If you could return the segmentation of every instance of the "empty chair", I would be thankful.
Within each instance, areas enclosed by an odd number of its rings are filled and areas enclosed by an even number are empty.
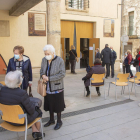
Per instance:
[[[137,72],[133,79],[131,79],[128,81],[132,83],[131,93],[132,91],[133,86],[134,84],[135,92],[135,97],[136,95],[136,86],[135,88],[136,84],[139,84],[140,82],[140,72]]]
[[[117,75],[117,78],[115,78],[115,82],[110,82],[109,84],[108,95],[109,97],[110,84],[114,84],[115,86],[115,93],[116,99],[117,101],[117,97],[116,88],[117,86],[121,86],[122,88],[123,94],[125,89],[125,88],[123,87],[128,86],[128,91],[129,89],[129,83],[128,85],[129,77],[129,73],[123,74],[122,75],[121,73]],[[130,98],[130,91],[129,93],[129,100]]]

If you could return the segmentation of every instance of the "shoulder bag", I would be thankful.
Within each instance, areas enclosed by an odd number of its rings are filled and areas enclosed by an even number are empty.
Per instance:
[[[73,55],[74,55],[77,62],[79,62],[79,58],[75,56],[75,54],[71,51]]]
[[[46,83],[44,83],[42,79],[39,79],[38,83],[37,92],[43,97],[45,97],[47,95],[46,92]]]

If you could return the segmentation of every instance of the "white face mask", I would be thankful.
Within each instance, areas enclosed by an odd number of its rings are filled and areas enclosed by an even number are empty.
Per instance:
[[[52,59],[52,55],[47,55],[44,57],[48,60],[51,60]]]

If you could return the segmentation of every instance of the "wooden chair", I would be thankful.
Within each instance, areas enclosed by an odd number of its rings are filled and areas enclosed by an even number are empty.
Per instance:
[[[25,140],[27,140],[27,129],[29,128],[35,123],[39,121],[40,121],[41,125],[42,135],[42,139],[44,140],[43,132],[42,119],[40,118],[36,118],[32,123],[28,124],[27,115],[28,114],[24,114],[23,109],[18,105],[6,105],[0,104],[0,115],[2,116],[2,120],[4,120],[4,122],[0,124],[2,127],[10,131],[20,132],[25,131]],[[22,124],[24,124],[25,121],[25,126],[14,126],[6,122],[8,122]]]
[[[0,85],[1,84],[5,86],[5,82],[4,81],[0,81]]]
[[[131,79],[128,81],[132,83],[131,92],[132,92],[133,85],[134,85],[135,91],[135,97],[136,95],[136,86],[135,88],[136,84],[139,84],[140,82],[140,72],[137,72],[133,79]]]
[[[93,74],[91,79],[90,77],[90,90],[91,92],[91,87],[99,87],[104,86],[104,97],[106,100],[105,89],[105,77],[104,79],[105,75],[106,74],[94,74]],[[94,86],[91,84],[99,83],[103,83],[104,81],[104,84],[99,86]],[[90,95],[90,102],[91,100],[91,93]],[[85,94],[85,88],[84,90],[84,96]]]
[[[125,73],[127,74],[118,74],[116,79],[115,77],[115,82],[110,82],[109,84],[108,95],[109,97],[110,84],[114,84],[115,86],[115,93],[116,99],[117,101],[117,97],[116,88],[117,86],[121,86],[122,88],[121,94],[122,94],[122,90],[124,95],[125,86],[128,86],[128,91],[129,89],[129,84],[127,83],[129,80],[129,73]],[[129,93],[129,100],[130,98],[130,91]]]

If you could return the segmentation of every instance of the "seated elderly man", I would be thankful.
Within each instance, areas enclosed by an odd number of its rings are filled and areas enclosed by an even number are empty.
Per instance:
[[[101,60],[97,58],[94,63],[94,65],[90,70],[85,77],[82,78],[83,81],[84,79],[85,88],[86,86],[87,93],[86,97],[88,97],[90,94],[89,85],[90,87],[90,79],[92,76],[92,74],[104,74],[105,73],[105,69],[106,68],[102,67],[101,62]],[[101,94],[98,86],[103,85],[103,83],[95,83],[91,85],[97,86],[96,89],[98,96],[102,95]]]
[[[1,104],[10,105],[20,105],[24,111],[26,114],[27,112],[28,123],[29,123],[33,122],[36,118],[41,117],[42,117],[42,113],[40,109],[36,108],[32,101],[31,102],[29,97],[25,90],[23,90],[19,88],[21,84],[23,79],[22,77],[22,73],[19,71],[13,71],[15,72],[10,72],[6,75],[5,80],[5,82],[6,86],[1,87],[0,90],[0,102]],[[42,137],[40,130],[40,122],[36,122],[32,127],[32,135],[34,139],[41,139]],[[22,126],[19,124],[17,124],[9,123],[16,126]],[[23,125],[25,125],[24,123]]]

